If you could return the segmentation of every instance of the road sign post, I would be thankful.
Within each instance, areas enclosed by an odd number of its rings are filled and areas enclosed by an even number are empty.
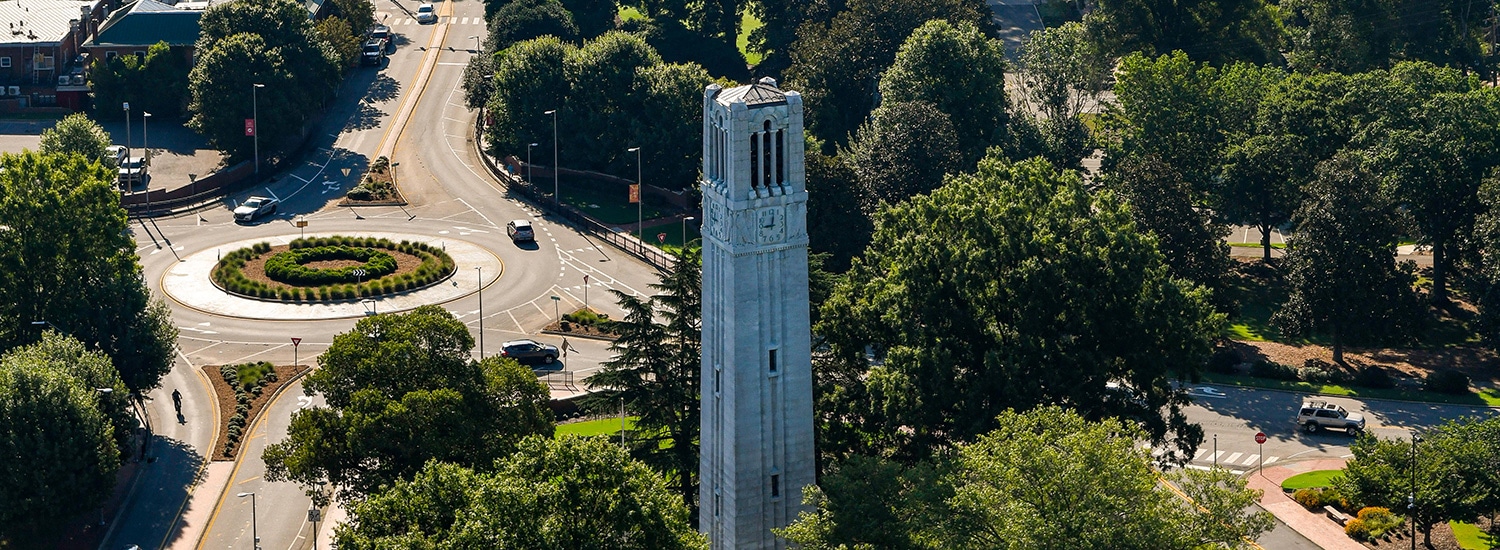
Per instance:
[[[554,295],[550,297],[554,304],[555,316],[556,320],[560,323],[560,316],[559,303],[561,299],[559,296]]]
[[[292,337],[291,340],[294,347],[294,365],[292,366],[297,366],[299,364],[298,357],[298,349],[300,344],[301,338],[299,337]]]
[[[584,273],[583,277],[584,285],[584,301],[585,309],[589,309],[588,302],[588,296],[589,284],[590,280],[588,275]]]
[[[1259,467],[1262,477],[1264,477],[1264,454],[1263,445],[1267,439],[1265,432],[1258,432],[1255,436],[1255,440],[1259,447],[1259,458],[1260,462]]]

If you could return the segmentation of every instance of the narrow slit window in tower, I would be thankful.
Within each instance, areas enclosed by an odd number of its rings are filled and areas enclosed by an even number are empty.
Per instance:
[[[771,124],[769,120],[763,123],[764,132],[762,132],[763,148],[763,154],[764,160],[762,164],[763,180],[763,185],[769,188],[772,184],[772,167],[773,163],[772,156],[771,131],[770,130]]]
[[[771,498],[780,498],[780,489],[779,474],[774,474],[770,476],[771,490]]]
[[[785,182],[785,170],[786,162],[784,142],[784,130],[777,130],[776,135],[776,156],[777,160],[775,174],[775,180],[777,185],[783,185]]]
[[[760,141],[756,133],[751,133],[750,146],[751,167],[750,165],[751,176],[750,180],[752,187],[758,186],[759,178],[759,145]]]
[[[773,374],[778,372],[777,356],[778,354],[776,349],[770,349],[768,355],[768,371]]]

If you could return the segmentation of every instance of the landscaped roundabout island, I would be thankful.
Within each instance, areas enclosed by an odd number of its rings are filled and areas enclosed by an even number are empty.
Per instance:
[[[455,272],[455,262],[446,251],[424,243],[368,237],[330,236],[294,239],[289,244],[276,246],[264,241],[224,255],[211,272],[211,279],[216,286],[229,293],[256,299],[297,303],[346,301],[382,296],[425,288],[445,280]]]

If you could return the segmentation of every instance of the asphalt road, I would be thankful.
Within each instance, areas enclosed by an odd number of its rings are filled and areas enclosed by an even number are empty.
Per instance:
[[[468,0],[439,3],[439,14],[447,14],[438,25],[416,25],[388,0],[376,4],[396,35],[397,50],[384,68],[361,68],[349,79],[328,118],[345,121],[341,130],[316,137],[321,148],[264,187],[226,199],[220,209],[133,226],[147,280],[159,297],[163,273],[182,256],[248,238],[285,239],[299,234],[291,219],[304,214],[313,232],[391,231],[465,240],[493,251],[506,265],[501,279],[483,290],[483,337],[487,354],[496,354],[504,340],[528,338],[559,345],[562,338],[538,334],[543,326],[584,303],[616,317],[620,314],[606,290],[648,294],[657,274],[653,268],[555,221],[506,193],[488,177],[473,152],[473,114],[463,107],[459,82],[475,43],[469,36],[483,35],[483,4]],[[286,364],[294,359],[290,337],[303,338],[296,350],[300,363],[311,364],[337,334],[351,329],[357,319],[311,322],[236,319],[193,310],[168,300],[181,334],[179,360],[149,404],[158,436],[150,453],[155,456],[105,547],[193,547],[179,518],[188,498],[220,500],[220,494],[192,493],[213,436],[213,396],[197,367],[263,360]],[[251,430],[244,459],[234,472],[217,510],[208,518],[201,548],[251,548],[251,502],[235,494],[254,491],[261,548],[299,548],[311,545],[305,514],[311,500],[294,484],[265,482],[259,454],[267,443],[283,440],[293,410],[307,405],[298,386],[288,388]],[[356,183],[378,151],[403,100],[418,90],[422,93],[393,153],[399,184],[410,204],[406,207],[344,208],[334,204]],[[582,379],[609,356],[606,343],[575,338],[564,371],[543,378],[558,394],[583,388]],[[283,201],[278,213],[250,224],[234,224],[230,209],[251,194],[272,195]],[[480,297],[474,294],[442,304],[480,336]],[[536,246],[516,246],[504,235],[504,224],[511,219],[532,219],[538,234]],[[415,81],[428,48],[438,48],[436,64],[424,88]],[[169,395],[174,388],[184,393],[183,423],[174,419]],[[430,44],[439,25],[449,25],[442,44]],[[472,274],[457,274],[453,280],[461,284]]]

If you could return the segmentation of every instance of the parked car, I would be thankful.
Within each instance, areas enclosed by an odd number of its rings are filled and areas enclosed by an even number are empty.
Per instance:
[[[515,220],[508,223],[506,228],[507,234],[514,242],[535,242],[535,237],[534,232],[529,220]]]
[[[361,52],[361,64],[378,66],[382,64],[386,57],[385,44],[383,40],[371,38],[363,44]]]
[[[129,157],[120,161],[117,171],[119,184],[123,187],[130,187],[142,181],[147,177],[148,167],[144,157]]]
[[[1308,433],[1315,433],[1324,428],[1342,429],[1352,437],[1356,437],[1363,433],[1366,422],[1364,417],[1358,413],[1351,413],[1336,404],[1320,401],[1307,401],[1302,404],[1295,421]]]
[[[391,33],[390,27],[383,25],[375,25],[370,32],[370,39],[378,39],[382,41],[388,54],[394,52],[395,47]]]
[[[437,17],[435,13],[433,4],[427,3],[423,3],[418,8],[416,14],[416,19],[419,24],[434,23],[437,21]]]
[[[276,212],[279,204],[278,199],[254,196],[241,203],[233,212],[236,221],[252,221],[258,217]]]
[[[502,344],[501,356],[512,358],[523,364],[535,363],[552,364],[559,355],[559,349],[555,346],[544,344],[531,340],[517,340],[506,342]]]
[[[106,152],[107,158],[111,159],[115,166],[118,167],[122,165],[126,159],[129,151],[123,146],[117,145],[113,145],[106,148]]]

